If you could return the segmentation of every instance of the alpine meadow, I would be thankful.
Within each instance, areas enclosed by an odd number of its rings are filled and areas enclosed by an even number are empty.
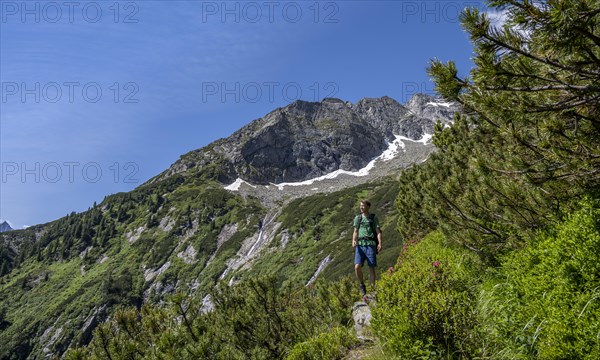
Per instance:
[[[459,18],[474,47],[472,72],[460,75],[455,63],[432,60],[427,71],[436,84],[436,97],[417,93],[403,105],[388,97],[362,99],[355,104],[330,97],[318,102],[297,101],[257,119],[225,138],[185,154],[166,170],[130,192],[111,195],[88,209],[42,225],[0,233],[0,359],[484,359],[600,359],[600,2],[596,0],[490,0],[487,13],[472,7],[464,10]],[[353,272],[352,223],[360,199],[370,199],[382,224],[384,249],[378,259],[378,279],[369,306],[371,316],[366,333],[360,333],[353,317],[361,295]],[[500,26],[489,19],[490,9],[504,16]]]

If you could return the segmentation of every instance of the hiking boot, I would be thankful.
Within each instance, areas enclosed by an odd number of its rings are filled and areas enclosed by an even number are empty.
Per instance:
[[[359,286],[360,292],[362,296],[365,296],[367,292],[365,284],[361,283]]]

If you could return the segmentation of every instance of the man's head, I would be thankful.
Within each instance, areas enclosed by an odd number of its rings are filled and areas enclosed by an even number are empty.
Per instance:
[[[360,203],[360,209],[361,213],[368,213],[369,209],[371,205],[370,201],[365,199],[362,199]]]

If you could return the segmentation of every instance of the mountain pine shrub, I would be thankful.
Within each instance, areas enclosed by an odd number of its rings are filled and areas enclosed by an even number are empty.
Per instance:
[[[322,353],[327,359],[343,355],[356,341],[347,328],[351,323],[351,309],[355,288],[353,279],[348,277],[335,282],[318,281],[313,286],[278,286],[275,276],[247,280],[234,286],[220,285],[213,294],[214,309],[210,313],[203,310],[201,297],[180,294],[173,295],[163,306],[146,304],[139,310],[132,307],[119,309],[107,321],[96,328],[92,341],[85,347],[70,350],[64,358],[71,360],[88,359],[281,359],[289,355],[307,359],[318,358]]]
[[[422,241],[406,247],[400,256],[396,267],[390,268],[388,273],[383,275],[377,286],[377,305],[373,310],[373,328],[384,344],[403,358],[470,358],[475,356],[477,339],[475,327],[476,323],[477,292],[480,264],[476,255],[462,248],[450,244],[440,232],[434,232],[425,237]]]
[[[341,327],[334,327],[328,332],[324,332],[317,335],[304,342],[299,343],[294,346],[286,358],[286,360],[309,360],[332,359],[341,359],[347,352],[350,347],[357,345],[359,341],[349,328]]]

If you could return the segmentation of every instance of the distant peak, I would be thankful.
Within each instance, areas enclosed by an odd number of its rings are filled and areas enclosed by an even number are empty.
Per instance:
[[[392,104],[396,104],[400,105],[399,102],[392,98],[388,96],[381,96],[383,97],[376,98],[372,98],[366,97],[360,100],[359,100],[357,104],[368,104],[377,103]]]
[[[324,98],[322,101],[322,103],[340,103],[345,104],[345,101],[342,100],[337,98]]]
[[[13,229],[7,221],[3,221],[1,222],[0,223],[0,232],[3,232],[13,230]]]
[[[411,97],[417,99],[421,98],[428,99],[433,99],[434,97],[434,96],[423,93],[416,93]]]
[[[438,96],[437,97],[433,96],[427,94],[417,93],[410,98],[406,104],[406,106],[419,106],[421,107],[427,105],[442,105],[448,107],[448,106],[457,105],[453,102],[450,102]]]

